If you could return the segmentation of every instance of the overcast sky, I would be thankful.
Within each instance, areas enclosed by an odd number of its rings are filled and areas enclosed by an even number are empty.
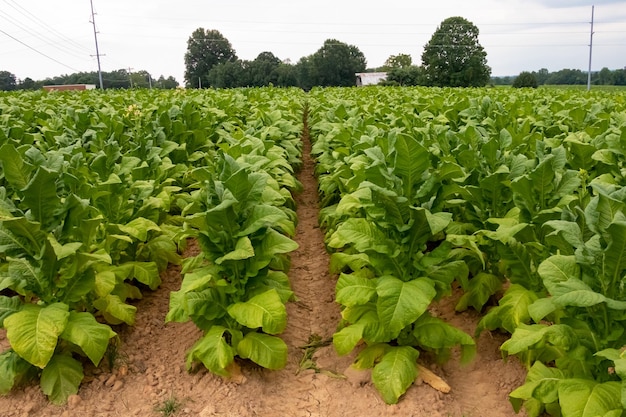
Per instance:
[[[426,2],[403,0],[322,0],[302,2],[295,0],[243,0],[217,1],[187,0],[93,0],[103,72],[119,69],[146,70],[155,77],[172,75],[183,85],[184,57],[189,36],[196,28],[217,29],[229,40],[240,58],[251,60],[264,51],[270,51],[281,59],[295,62],[319,49],[325,40],[331,38],[356,46],[364,53],[369,67],[381,66],[389,56],[401,53],[410,54],[415,64],[420,64],[423,48],[441,21],[452,16],[461,16],[473,22],[480,30],[479,42],[485,48],[492,75],[516,75],[521,71],[545,68],[553,72],[564,68],[588,69],[591,7],[595,3],[595,19],[592,70],[626,68],[626,0],[597,0],[593,3],[581,0],[439,0]],[[97,70],[90,0],[0,0],[0,70],[11,71],[19,80],[28,77],[37,80],[61,74]]]

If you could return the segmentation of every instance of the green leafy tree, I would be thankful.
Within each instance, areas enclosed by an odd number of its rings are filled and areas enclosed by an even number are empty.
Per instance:
[[[21,81],[18,86],[18,89],[23,90],[34,90],[41,87],[32,79],[29,77],[27,77]]]
[[[314,85],[325,86],[351,86],[355,85],[355,73],[362,72],[366,70],[366,60],[364,54],[355,46],[346,44],[334,39],[328,39],[320,49],[310,57],[310,62],[312,66],[311,74]]]
[[[149,88],[151,84],[152,80],[151,79],[151,75],[145,70],[141,70],[139,71],[133,72],[129,74],[129,78],[131,82],[133,88]]]
[[[209,72],[207,79],[207,84],[216,88],[233,88],[245,86],[248,84],[248,79],[245,67],[245,62],[240,60],[230,61],[220,63],[214,66]]]
[[[598,73],[596,79],[596,83],[602,85],[613,85],[615,84],[614,79],[614,75],[612,71],[606,67],[603,67]]]
[[[582,71],[578,69],[563,69],[556,72],[551,73],[547,79],[545,83],[553,85],[585,85],[587,82],[587,74]]]
[[[422,56],[424,71],[428,84],[434,86],[471,87],[485,86],[489,81],[491,70],[486,61],[486,53],[478,40],[479,30],[473,23],[461,17],[451,17],[441,23],[426,46]]]
[[[178,87],[179,85],[178,81],[172,76],[165,78],[162,74],[158,79],[154,85],[156,88],[165,89],[174,89]]]
[[[626,69],[620,69],[614,71],[613,76],[614,84],[617,85],[626,85]]]
[[[246,71],[248,75],[250,86],[265,86],[271,83],[276,84],[278,78],[277,69],[281,64],[281,60],[272,53],[270,52],[263,52],[258,55],[256,59],[250,62],[247,66]]]
[[[547,80],[550,75],[550,74],[547,68],[542,68],[536,72],[532,72],[537,80],[538,85],[542,85],[546,83]]]
[[[298,78],[297,67],[289,63],[282,63],[275,69],[276,77],[276,85],[283,87],[289,87],[298,86]]]
[[[412,57],[407,54],[399,54],[397,55],[392,55],[388,58],[380,69],[383,71],[389,71],[396,68],[407,68],[412,66]]]
[[[512,85],[515,88],[537,88],[538,86],[537,79],[533,73],[527,71],[523,71],[516,77]]]
[[[382,84],[387,85],[415,86],[424,84],[424,80],[423,71],[421,67],[415,66],[409,66],[407,67],[401,67],[393,68],[388,71],[386,81]]]
[[[296,65],[296,71],[297,83],[299,87],[307,91],[316,85],[316,70],[313,64],[311,56],[301,58]]]
[[[193,87],[198,88],[201,84],[203,88],[211,85],[208,80],[209,72],[215,65],[226,62],[238,60],[236,54],[229,41],[217,30],[206,30],[202,28],[197,28],[189,38],[187,44],[187,51],[185,55],[185,74],[184,76],[187,87]]]
[[[8,71],[0,71],[0,90],[5,91],[10,91],[15,90],[17,86],[16,77],[14,74]]]

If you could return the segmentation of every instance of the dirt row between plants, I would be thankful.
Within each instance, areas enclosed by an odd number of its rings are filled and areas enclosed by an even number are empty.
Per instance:
[[[87,416],[102,417],[125,416],[289,416],[352,417],[375,416],[452,417],[507,417],[515,415],[508,401],[508,393],[523,382],[526,373],[515,359],[502,360],[499,348],[505,336],[484,332],[477,341],[477,357],[470,365],[460,366],[456,357],[442,367],[431,363],[425,354],[419,360],[451,385],[451,393],[444,394],[419,381],[412,386],[397,405],[385,405],[370,381],[368,373],[349,369],[355,354],[339,357],[329,342],[340,319],[340,308],[334,301],[335,277],[328,273],[328,257],[318,223],[318,195],[309,137],[305,134],[304,165],[298,176],[305,189],[296,196],[298,223],[295,239],[300,247],[292,255],[291,282],[298,301],[287,304],[288,325],[282,336],[289,348],[289,360],[285,369],[278,371],[264,370],[248,362],[238,362],[240,370],[231,380],[217,377],[202,369],[190,374],[185,370],[185,353],[201,334],[192,323],[163,323],[169,306],[169,293],[180,287],[180,267],[171,266],[163,276],[163,285],[138,303],[136,326],[117,329],[121,339],[119,349],[110,358],[115,364],[111,372],[105,364],[101,369],[88,368],[78,395],[70,397],[68,404],[60,407],[49,404],[37,385],[27,386],[0,398],[0,417],[29,416]],[[431,312],[472,334],[480,317],[476,312],[454,313],[456,295],[434,306]],[[8,348],[5,332],[0,332],[0,350]],[[196,253],[198,249],[191,244],[187,253]]]

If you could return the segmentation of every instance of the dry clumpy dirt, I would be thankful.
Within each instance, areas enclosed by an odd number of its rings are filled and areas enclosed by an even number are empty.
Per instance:
[[[202,370],[190,375],[185,369],[185,353],[201,334],[192,323],[164,323],[169,301],[169,293],[180,288],[180,267],[170,267],[164,275],[162,287],[138,302],[136,327],[116,329],[122,339],[113,373],[106,365],[99,369],[88,368],[78,394],[71,397],[66,406],[56,406],[49,404],[37,385],[26,386],[0,398],[0,417],[71,416],[109,417],[118,416],[163,416],[167,400],[180,406],[172,416],[185,416],[350,417],[381,416],[446,417],[509,417],[516,416],[508,400],[508,393],[524,382],[525,371],[515,359],[502,360],[499,347],[505,338],[501,335],[484,332],[477,341],[477,356],[471,364],[462,367],[455,358],[440,367],[421,357],[420,361],[451,385],[451,393],[444,394],[419,381],[410,388],[397,405],[385,405],[365,372],[349,370],[354,355],[339,358],[331,345],[317,349],[308,364],[311,369],[301,366],[306,345],[313,334],[324,340],[330,339],[340,318],[340,309],[334,302],[335,277],[328,274],[328,257],[317,221],[318,212],[317,185],[313,172],[313,163],[309,156],[310,144],[305,140],[304,167],[299,176],[305,190],[297,196],[299,222],[295,239],[301,246],[292,256],[291,282],[298,301],[287,304],[288,326],[282,337],[290,348],[287,367],[280,371],[263,370],[247,362],[241,362],[241,373],[228,381]],[[472,335],[480,315],[472,312],[454,313],[455,296],[434,306],[435,313]],[[8,347],[4,331],[0,335],[0,352]]]

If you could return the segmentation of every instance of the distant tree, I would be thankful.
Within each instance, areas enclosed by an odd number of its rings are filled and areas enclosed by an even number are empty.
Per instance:
[[[0,91],[12,91],[16,89],[17,85],[16,76],[12,73],[8,71],[0,71]]]
[[[130,76],[129,72],[125,69],[119,69],[117,70],[103,73],[103,77],[105,89],[106,88],[123,89],[130,88]]]
[[[362,72],[366,70],[366,60],[364,54],[355,46],[346,44],[334,39],[327,39],[321,48],[310,57],[310,63],[312,67],[310,74],[312,77],[313,85],[326,86],[355,86],[355,73]]]
[[[486,53],[478,40],[479,30],[473,23],[461,17],[452,17],[443,21],[437,29],[425,47],[422,58],[425,75],[428,84],[434,86],[471,87],[485,86],[489,81],[491,70],[486,61]]]
[[[538,86],[537,79],[533,73],[527,71],[523,71],[516,77],[512,85],[515,88],[537,88]]]
[[[312,55],[307,57],[303,57],[297,62],[296,67],[296,74],[298,86],[307,91],[316,85],[317,73],[312,61]]]
[[[32,79],[28,77],[27,77],[21,81],[18,85],[17,88],[21,90],[34,90],[40,88],[36,82]]]
[[[149,88],[152,82],[151,75],[145,70],[139,70],[129,74],[129,79],[133,88]]]
[[[514,77],[508,76],[502,76],[500,77],[496,76],[492,76],[490,79],[490,83],[494,85],[511,85]]]
[[[226,62],[238,60],[236,54],[229,41],[217,30],[206,30],[202,28],[198,28],[192,33],[187,42],[187,51],[185,55],[185,80],[187,87],[198,88],[201,82],[203,88],[211,86],[208,80],[209,72],[215,65]]]
[[[237,60],[235,61],[228,61],[220,63],[212,67],[207,77],[207,85],[217,88],[233,88],[245,86],[248,84],[247,74],[245,71],[245,61]]]
[[[596,83],[602,85],[613,85],[615,84],[614,75],[612,71],[606,67],[605,67],[601,69],[597,75],[596,79]]]
[[[263,52],[258,55],[256,59],[252,61],[247,65],[246,70],[250,86],[265,86],[271,83],[276,85],[278,77],[277,69],[281,64],[281,60],[272,53],[270,52]]]
[[[622,85],[620,86],[626,85],[626,68],[624,69],[619,69],[614,71],[613,76],[614,81],[615,85]]]
[[[538,71],[534,73],[535,77],[537,81],[538,85],[544,85],[546,82],[550,74],[547,68],[542,68]]]
[[[381,68],[382,71],[389,71],[395,68],[406,68],[412,66],[412,57],[407,54],[399,54],[397,55],[393,55],[389,56]]]
[[[423,72],[422,68],[417,66],[411,66],[407,67],[401,67],[393,68],[387,72],[386,80],[381,84],[385,85],[414,86],[420,85],[424,85],[424,81]]]
[[[156,88],[165,89],[174,89],[178,87],[179,85],[178,81],[172,76],[167,77],[166,79],[162,74],[154,84],[155,89]]]
[[[282,63],[275,69],[276,77],[276,86],[289,87],[298,86],[298,75],[296,66],[288,63]]]
[[[545,82],[546,84],[559,85],[585,85],[587,82],[587,74],[582,71],[578,69],[563,69],[556,72],[551,73]]]

